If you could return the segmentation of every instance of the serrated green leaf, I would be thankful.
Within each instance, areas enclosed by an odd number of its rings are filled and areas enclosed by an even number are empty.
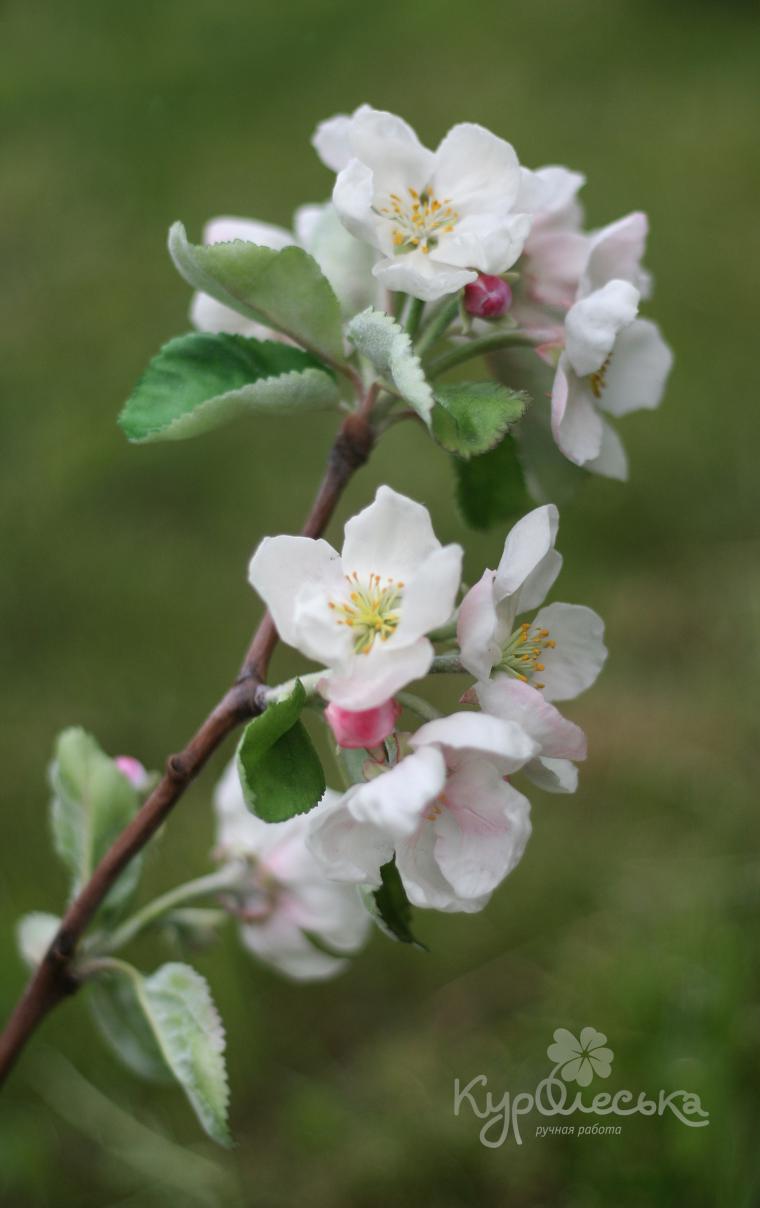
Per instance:
[[[448,451],[464,459],[485,454],[500,442],[508,430],[524,413],[528,400],[525,394],[511,390],[496,381],[456,382],[435,387],[434,392],[436,403],[432,413],[432,431],[437,442]]]
[[[71,728],[62,732],[57,741],[49,776],[54,796],[51,803],[51,822],[55,849],[72,874],[72,897],[89,878],[96,865],[120,833],[139,810],[140,795],[92,737],[80,728]],[[113,914],[123,907],[135,889],[141,870],[141,857],[136,857],[128,865],[106,897],[101,910]]]
[[[298,680],[292,693],[287,697],[269,705],[263,713],[248,724],[238,747],[237,764],[243,793],[249,808],[264,821],[279,822],[309,810],[318,803],[325,791],[325,778],[319,758],[302,723],[298,720],[306,700],[306,692]]]
[[[16,931],[17,946],[20,954],[26,965],[31,969],[35,969],[41,962],[59,928],[60,920],[57,916],[42,912],[31,912],[20,919],[17,924]]]
[[[433,391],[424,374],[420,360],[414,352],[409,335],[387,314],[370,307],[354,317],[348,325],[346,334],[359,353],[368,359],[375,369],[423,419],[429,425],[434,402]]]
[[[392,859],[380,868],[381,886],[371,894],[374,904],[372,911],[376,921],[386,935],[401,942],[412,944],[425,950],[425,946],[414,936],[411,925],[412,917],[412,907],[409,901],[394,859]]]
[[[269,414],[288,414],[333,408],[340,399],[334,377],[310,354],[277,341],[262,341],[237,335],[195,332],[172,339],[152,359],[119,416],[119,424],[131,442],[144,442],[185,439],[203,434],[246,413]]]
[[[127,962],[111,960],[109,969],[93,979],[90,990],[94,1000],[93,1010],[101,1032],[123,1061],[143,1077],[162,1079],[167,1073],[180,1084],[204,1129],[211,1138],[223,1146],[231,1145],[227,1121],[229,1095],[224,1057],[225,1039],[223,1026],[206,981],[195,969],[183,963],[169,962],[147,978]]]
[[[452,459],[457,479],[457,498],[463,517],[470,526],[477,529],[486,529],[497,523],[507,521],[529,509],[531,504],[525,488],[522,469],[517,453],[513,437],[509,433],[492,451],[468,461],[457,458]]]
[[[106,971],[88,980],[87,1002],[100,1035],[123,1064],[139,1077],[159,1083],[170,1083],[174,1077],[163,1055],[153,1030],[146,1016],[134,979],[120,971]],[[134,969],[135,978],[141,976]]]
[[[229,1094],[224,1058],[225,1038],[223,1026],[205,979],[190,966],[175,961],[161,967],[150,977],[142,978],[140,995],[152,1028],[167,1064],[182,1086],[202,1125],[210,1137],[224,1146],[231,1144],[227,1122]]]
[[[296,245],[276,250],[241,241],[208,245],[189,244],[183,224],[177,222],[170,229],[168,242],[169,252],[179,272],[189,284],[242,314],[289,336],[304,348],[330,361],[344,360],[340,307],[334,292],[313,258]]]

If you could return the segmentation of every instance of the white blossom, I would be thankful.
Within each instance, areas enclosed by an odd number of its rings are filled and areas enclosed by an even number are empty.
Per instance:
[[[331,878],[376,888],[380,883],[380,867],[394,856],[407,895],[414,905],[440,910],[472,912],[482,909],[494,889],[519,862],[530,834],[529,801],[504,779],[539,754],[539,747],[518,723],[483,714],[464,712],[424,724],[408,741],[412,751],[391,769],[353,788],[311,820],[309,845]]]
[[[500,673],[494,679],[475,685],[475,694],[483,710],[499,718],[517,723],[537,745],[537,754],[520,770],[538,786],[551,792],[574,792],[577,787],[578,775],[575,762],[586,758],[586,738],[581,728],[564,717],[538,690],[515,678]]]
[[[326,541],[285,535],[263,539],[250,564],[250,583],[266,603],[282,640],[330,670],[322,689],[325,696],[343,708],[363,711],[383,704],[406,684],[427,674],[434,652],[426,635],[446,623],[452,614],[460,580],[462,552],[460,545],[442,546],[435,536],[427,508],[382,485],[373,503],[346,523],[342,554],[338,554]]]
[[[413,129],[400,117],[364,105],[351,116],[341,115],[321,124],[314,137],[314,144],[327,165],[338,172],[333,195],[336,210],[349,231],[381,253],[372,271],[386,289],[405,292],[428,302],[454,292],[476,279],[477,273],[499,274],[516,262],[530,229],[531,217],[516,206],[521,187],[520,167],[513,147],[478,124],[465,123],[452,127],[434,153],[422,145]]]
[[[603,621],[593,610],[584,606],[556,602],[539,609],[532,621],[517,622],[517,617],[540,606],[559,573],[563,561],[555,546],[559,517],[556,507],[549,503],[531,511],[513,527],[507,537],[497,570],[488,569],[465,597],[459,611],[457,631],[462,664],[477,678],[486,681],[495,670],[541,689],[546,700],[568,700],[588,688],[597,677],[606,658]]]
[[[620,439],[606,417],[618,417],[639,409],[652,409],[659,405],[672,364],[672,353],[654,322],[637,317],[639,300],[651,290],[651,278],[641,264],[648,228],[646,216],[635,212],[595,233],[591,238],[575,301],[566,314],[564,349],[558,362],[552,393],[552,432],[560,450],[572,461],[602,475],[620,479],[627,478],[627,459]]]
[[[241,921],[240,933],[243,944],[257,957],[294,979],[317,980],[329,977],[345,968],[345,957],[359,950],[367,936],[371,921],[357,893],[351,887],[328,880],[305,843],[311,817],[315,819],[340,796],[329,790],[311,815],[302,814],[280,823],[267,823],[251,814],[245,804],[234,759],[223,774],[215,793],[217,824],[217,854],[220,859],[246,861],[250,869],[246,889],[227,900],[227,905]],[[321,951],[309,937],[314,935],[329,951]]]

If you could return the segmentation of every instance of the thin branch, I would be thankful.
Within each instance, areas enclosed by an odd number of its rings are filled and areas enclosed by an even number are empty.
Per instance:
[[[189,786],[225,738],[242,723],[259,714],[267,706],[262,691],[271,655],[279,638],[268,612],[262,619],[244,659],[239,676],[182,751],[168,758],[164,775],[143,806],[100,861],[90,878],[66,911],[58,931],[15,1008],[0,1039],[0,1086],[4,1081],[27,1041],[50,1010],[80,986],[70,967],[80,938],[112,885],[130,861],[145,847]],[[323,480],[302,530],[304,536],[318,537],[325,529],[351,476],[369,458],[375,437],[367,418],[354,412],[345,419],[334,442]]]

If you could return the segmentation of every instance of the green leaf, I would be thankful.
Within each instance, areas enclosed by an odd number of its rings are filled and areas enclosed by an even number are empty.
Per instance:
[[[241,785],[248,806],[259,817],[270,822],[279,822],[309,810],[319,802],[325,790],[325,778],[319,758],[304,727],[298,719],[306,701],[306,692],[298,680],[292,693],[287,697],[269,705],[263,713],[248,724],[238,747],[237,762]]]
[[[375,906],[370,908],[378,925],[385,934],[401,942],[412,944],[426,951],[426,946],[417,940],[411,929],[412,909],[394,859],[392,859],[380,868],[382,885],[372,894]]]
[[[432,431],[437,442],[448,451],[464,459],[484,454],[495,447],[502,439],[508,430],[524,413],[528,400],[525,394],[511,390],[496,381],[460,382],[436,386],[434,392],[436,403],[432,415]]]
[[[123,970],[102,972],[88,980],[87,1002],[100,1035],[122,1063],[136,1075],[149,1081],[168,1083],[173,1082],[173,1075],[162,1053],[160,1046],[143,1008],[136,983],[132,976],[125,976]],[[140,974],[134,969],[134,978],[140,978]]]
[[[179,272],[189,284],[242,314],[289,336],[304,348],[330,361],[344,361],[339,303],[330,285],[313,258],[300,248],[291,246],[278,251],[243,241],[236,241],[205,246],[189,244],[183,224],[177,222],[171,228],[168,241],[169,252]]]
[[[148,978],[126,962],[112,960],[110,969],[92,980],[93,1007],[100,1030],[120,1057],[135,1072],[145,1077],[163,1079],[169,1074],[180,1084],[206,1133],[221,1145],[231,1145],[227,1123],[228,1089],[224,1057],[225,1040],[223,1026],[205,979],[190,966],[177,962],[166,963]]]
[[[360,354],[368,359],[376,370],[420,416],[429,427],[434,402],[433,391],[424,374],[420,360],[414,352],[409,335],[387,314],[370,307],[353,318],[347,328],[347,336]]]
[[[481,456],[468,461],[457,458],[452,459],[458,482],[457,497],[463,517],[470,526],[477,529],[486,529],[498,523],[507,521],[529,509],[531,504],[525,488],[522,468],[517,455],[514,439],[509,433],[496,448]]]
[[[61,733],[56,744],[50,775],[53,798],[51,804],[51,822],[55,849],[72,874],[72,897],[89,878],[98,862],[140,808],[139,794],[110,758],[101,749],[93,737],[80,728],[69,728]],[[101,908],[113,914],[124,906],[137,885],[141,869],[141,857],[135,857],[126,868],[108,894]]]
[[[59,928],[60,920],[57,916],[42,912],[31,912],[21,918],[18,922],[16,930],[17,947],[22,958],[27,966],[31,969],[35,969],[41,962]]]
[[[340,399],[334,378],[308,353],[276,341],[262,341],[237,335],[197,332],[172,339],[154,356],[119,416],[119,425],[132,442],[143,442],[185,439],[200,435],[246,413],[285,414],[333,408]]]

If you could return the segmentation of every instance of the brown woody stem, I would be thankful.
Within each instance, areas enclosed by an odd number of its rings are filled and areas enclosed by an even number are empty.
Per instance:
[[[10,1017],[0,1039],[0,1085],[4,1081],[29,1038],[51,1009],[77,989],[80,984],[71,967],[79,940],[112,885],[130,861],[145,847],[187,788],[225,738],[242,723],[257,715],[267,706],[262,689],[278,636],[268,612],[256,631],[237,678],[182,751],[169,757],[162,779],[96,867],[92,875],[66,911],[58,931]],[[354,412],[344,420],[331,450],[325,474],[301,533],[317,538],[325,529],[352,474],[367,461],[374,443],[374,433],[366,413]]]

